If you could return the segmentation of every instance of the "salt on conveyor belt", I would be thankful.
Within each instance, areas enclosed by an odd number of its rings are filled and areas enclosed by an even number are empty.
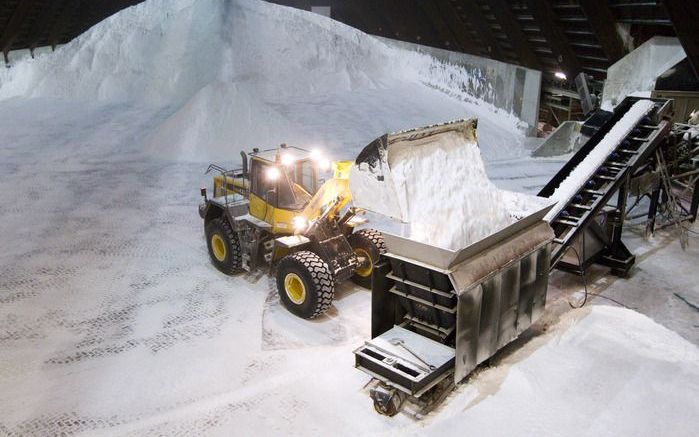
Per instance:
[[[575,169],[561,183],[549,198],[558,202],[544,218],[548,221],[553,220],[564,207],[567,201],[578,192],[583,185],[605,161],[608,157],[629,134],[644,116],[650,112],[655,104],[649,100],[639,100],[629,110],[612,128],[599,143]]]

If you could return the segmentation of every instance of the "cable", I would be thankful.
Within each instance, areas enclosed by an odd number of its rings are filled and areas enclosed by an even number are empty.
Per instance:
[[[610,301],[624,308],[628,309],[635,310],[634,308],[630,307],[619,301],[604,295],[597,293],[588,293],[588,295],[605,299]]]
[[[624,308],[629,309],[634,309],[617,300],[601,294],[597,293],[593,293],[589,292],[587,286],[586,273],[583,267],[582,261],[578,251],[575,247],[569,245],[569,249],[572,249],[575,253],[578,260],[578,263],[581,268],[581,276],[583,281],[584,291],[584,295],[583,302],[578,306],[573,305],[568,299],[569,306],[574,309],[579,309],[585,306],[588,300],[588,296],[600,297],[601,298],[606,299]]]
[[[672,188],[672,181],[670,177],[664,156],[661,149],[656,149],[656,158],[659,165],[660,176],[667,198],[667,205],[666,210],[672,218],[672,222],[678,230],[680,243],[683,250],[687,248],[689,242],[687,229],[683,226],[682,221],[681,213],[678,213],[678,200]]]
[[[663,226],[670,226],[674,225],[680,227],[682,231],[696,235],[699,235],[699,232],[693,230],[688,226],[687,226],[685,222],[688,219],[682,219],[678,222],[671,216],[669,212],[659,211],[660,217],[666,221]],[[665,207],[660,207],[665,209],[669,209],[669,206],[663,206]]]
[[[587,280],[585,274],[586,273],[579,253],[576,248],[571,245],[568,249],[572,249],[575,253],[578,260],[578,265],[580,266],[584,289],[584,295],[583,302],[578,306],[573,305],[568,299],[569,306],[574,309],[579,309],[585,306],[587,302],[588,298]]]
[[[632,206],[627,209],[626,214],[627,215],[638,205],[643,198],[647,196],[650,197],[647,193],[645,193],[638,196],[637,196],[636,200]]]

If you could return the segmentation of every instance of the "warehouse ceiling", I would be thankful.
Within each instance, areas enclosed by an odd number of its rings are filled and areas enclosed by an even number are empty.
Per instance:
[[[695,1],[677,0],[612,0],[608,1],[580,0],[276,0],[277,3],[309,10],[315,6],[329,6],[332,18],[372,34],[482,56],[544,71],[544,96],[552,105],[541,105],[554,110],[572,81],[561,81],[561,72],[570,80],[582,71],[600,80],[605,78],[607,68],[631,49],[654,35],[678,36],[696,74],[699,68],[699,7]],[[0,49],[6,57],[11,50],[58,45],[69,41],[103,19],[143,0],[0,0]]]
[[[105,18],[125,8],[139,3],[144,0],[0,0],[0,49],[3,53],[7,63],[7,55],[9,51],[20,49],[32,49],[45,46],[55,46],[69,41]]]

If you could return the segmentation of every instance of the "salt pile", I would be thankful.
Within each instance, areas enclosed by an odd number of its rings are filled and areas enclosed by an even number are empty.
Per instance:
[[[461,386],[429,423],[428,434],[442,436],[484,435],[493,436],[669,436],[695,436],[699,422],[699,349],[693,344],[647,317],[630,310],[606,306],[594,306],[589,309],[566,314],[545,343],[534,340],[496,366],[491,367]],[[415,426],[408,435],[425,435],[428,429]],[[502,420],[503,412],[507,412],[507,420]]]
[[[268,147],[283,142],[311,148],[321,146],[340,159],[353,157],[346,149],[360,146],[381,132],[393,131],[469,114],[478,115],[493,140],[489,150],[512,154],[511,145],[522,141],[517,119],[462,91],[455,78],[478,84],[485,81],[460,67],[439,61],[428,55],[389,46],[374,37],[323,16],[255,0],[149,0],[106,19],[55,52],[17,62],[11,69],[0,69],[0,100],[15,97],[45,97],[111,104],[151,106],[162,109],[162,117],[145,142],[144,149],[158,158],[203,161],[237,159],[240,151],[256,146]]]
[[[552,194],[549,198],[559,203],[546,215],[545,219],[550,221],[555,218],[565,205],[568,200],[573,196],[604,162],[608,157],[631,132],[644,116],[650,112],[655,104],[649,100],[638,100],[629,110],[612,128],[592,151],[588,155],[567,177]]]

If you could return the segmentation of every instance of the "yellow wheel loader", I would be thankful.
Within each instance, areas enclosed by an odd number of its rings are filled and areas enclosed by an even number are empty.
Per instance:
[[[212,197],[208,196],[205,187],[201,191],[204,200],[199,207],[199,213],[203,220],[208,250],[213,265],[226,274],[233,274],[244,271],[252,272],[263,266],[276,273],[276,283],[281,302],[295,315],[309,319],[319,316],[331,306],[334,294],[335,284],[351,278],[360,285],[369,287],[374,265],[385,250],[382,236],[377,230],[363,229],[355,231],[355,227],[366,222],[360,215],[363,211],[348,205],[351,200],[348,177],[353,161],[330,162],[312,152],[283,144],[278,148],[262,151],[255,149],[249,154],[242,153],[242,168],[227,170],[215,165],[208,166],[207,173],[214,171]],[[321,184],[321,172],[332,168],[333,177]]]

